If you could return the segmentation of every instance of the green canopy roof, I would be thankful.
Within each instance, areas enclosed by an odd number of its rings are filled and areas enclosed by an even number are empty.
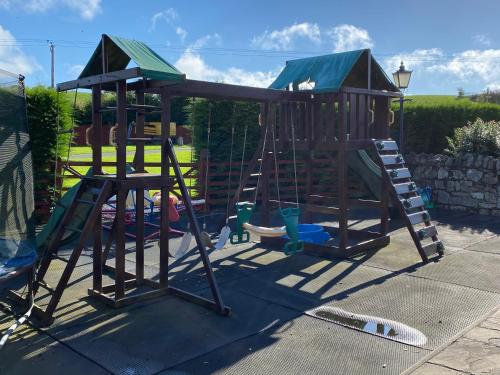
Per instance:
[[[132,59],[140,70],[140,76],[147,78],[153,79],[173,81],[179,81],[185,79],[185,75],[180,72],[172,65],[167,62],[143,42],[109,35],[103,35],[104,42],[107,61],[107,72],[117,71],[125,69]],[[103,73],[102,64],[102,41],[97,47],[92,56],[80,75],[79,78],[83,78],[94,75],[98,75]]]
[[[314,82],[313,92],[335,92],[339,91],[341,87],[345,86],[361,88],[367,88],[368,84],[368,56],[370,56],[371,62],[371,89],[380,90],[399,91],[393,84],[380,66],[373,57],[368,49],[365,49],[313,57],[287,61],[286,66],[269,88],[276,89],[287,89],[291,83],[295,90],[298,85],[303,82]]]

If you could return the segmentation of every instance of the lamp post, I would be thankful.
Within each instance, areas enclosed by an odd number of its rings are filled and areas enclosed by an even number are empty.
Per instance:
[[[402,91],[408,88],[412,72],[413,71],[406,70],[403,61],[401,61],[401,64],[398,70],[393,73],[393,78],[396,86]],[[404,127],[403,122],[404,118],[403,105],[405,100],[403,96],[399,100],[400,104],[399,117],[399,130],[400,136],[399,134],[400,151],[402,155],[404,148]]]

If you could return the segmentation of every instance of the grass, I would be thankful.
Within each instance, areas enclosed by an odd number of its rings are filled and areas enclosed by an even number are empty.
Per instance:
[[[74,146],[71,148],[70,159],[72,161],[92,161],[92,152],[91,147],[85,146]],[[160,147],[159,145],[153,145],[151,146],[145,146],[145,162],[160,162],[161,158]],[[191,146],[174,146],[177,158],[180,163],[187,163],[191,162]],[[103,160],[105,162],[116,162],[116,151],[114,146],[102,146]],[[134,157],[135,146],[127,146],[127,162],[132,162]],[[70,187],[76,183],[76,179],[65,178],[63,182],[63,187],[67,188]],[[146,170],[150,173],[158,174],[161,172],[160,167],[147,167]],[[73,168],[80,173],[85,174],[89,167],[85,167],[78,166]],[[103,167],[104,172],[112,174],[116,172],[116,167]],[[189,186],[195,186],[197,180],[187,178],[185,183]],[[189,167],[181,167],[181,171],[184,173],[188,171]],[[171,168],[170,173],[173,174],[173,169]],[[65,175],[69,174],[65,171]]]

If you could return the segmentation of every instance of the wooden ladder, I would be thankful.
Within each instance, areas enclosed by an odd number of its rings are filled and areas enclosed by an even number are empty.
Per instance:
[[[37,271],[33,289],[35,295],[40,287],[46,289],[51,296],[48,304],[44,310],[35,304],[34,312],[41,320],[42,324],[51,324],[53,320],[53,314],[60,300],[80,256],[88,240],[92,236],[95,225],[100,214],[102,206],[110,196],[112,191],[112,183],[108,180],[103,180],[87,178],[83,178],[79,188],[71,204],[67,209],[63,217],[59,223],[47,248],[41,258],[39,267]],[[78,232],[79,236],[75,246],[70,256],[58,282],[57,286],[53,289],[43,280],[57,251],[61,240],[67,231]],[[69,224],[77,209],[80,205],[90,206],[90,211],[87,219],[82,228],[73,227]]]
[[[394,199],[394,204],[398,206],[401,215],[424,263],[430,262],[429,260],[442,256],[444,252],[444,245],[438,238],[437,228],[432,224],[430,216],[424,207],[424,201],[418,193],[416,184],[412,181],[412,177],[399,150],[397,143],[391,140],[380,139],[382,140],[374,140],[374,144],[379,164],[383,174],[382,178],[386,178],[391,189]]]

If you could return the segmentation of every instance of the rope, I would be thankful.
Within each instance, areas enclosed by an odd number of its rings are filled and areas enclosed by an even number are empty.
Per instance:
[[[192,103],[191,101],[192,106],[191,110],[192,116],[191,126],[192,128],[191,145],[190,156],[190,160],[191,168],[192,168],[194,152],[195,129],[195,117],[196,113],[195,110],[196,106],[195,103],[195,99],[196,98],[192,97]],[[190,198],[192,196],[191,192],[192,188],[192,175],[189,180],[189,187],[190,189],[188,193],[188,194]]]
[[[242,180],[244,163],[246,147],[247,136],[248,124],[245,124],[244,133],[243,147],[242,154],[240,170],[239,181],[239,185],[241,185]]]
[[[226,224],[228,223],[229,213],[230,193],[231,183],[232,167],[233,147],[234,143],[235,123],[235,108],[236,106],[234,102],[233,104],[232,120],[231,137],[230,155],[229,162],[229,174],[227,192],[226,214]],[[240,174],[241,176],[241,171]]]
[[[292,141],[293,161],[294,171],[295,193],[296,197],[296,203],[297,207],[299,206],[298,195],[297,176],[296,159],[295,144],[296,138],[295,140],[294,125],[293,116],[291,116]],[[299,110],[299,105],[297,102],[297,107]]]
[[[275,178],[277,193],[278,203],[280,211],[281,211],[281,201],[280,197],[279,180],[279,172],[277,159],[276,146],[276,142],[274,124],[273,125],[272,129],[273,145],[273,151],[275,170]]]
[[[262,149],[261,156],[261,160],[259,166],[258,176],[257,183],[256,191],[255,192],[254,203],[256,203],[258,195],[258,191],[261,177],[262,167],[265,149],[266,143],[267,141],[268,127],[266,123],[265,127],[266,125],[264,136]]]
[[[57,128],[56,141],[55,162],[54,167],[54,188],[52,194],[52,201],[54,202],[56,199],[57,177],[58,165],[58,161],[57,156],[59,152],[59,141],[60,125],[59,100],[60,92],[58,91],[57,90],[56,97],[57,104],[56,109],[56,124]]]
[[[206,161],[205,168],[205,189],[204,194],[205,206],[207,205],[208,191],[209,160],[210,146],[211,123],[211,114],[212,106],[210,102],[209,104],[208,120],[207,139]],[[206,215],[204,217],[203,228],[205,231],[206,227]]]

